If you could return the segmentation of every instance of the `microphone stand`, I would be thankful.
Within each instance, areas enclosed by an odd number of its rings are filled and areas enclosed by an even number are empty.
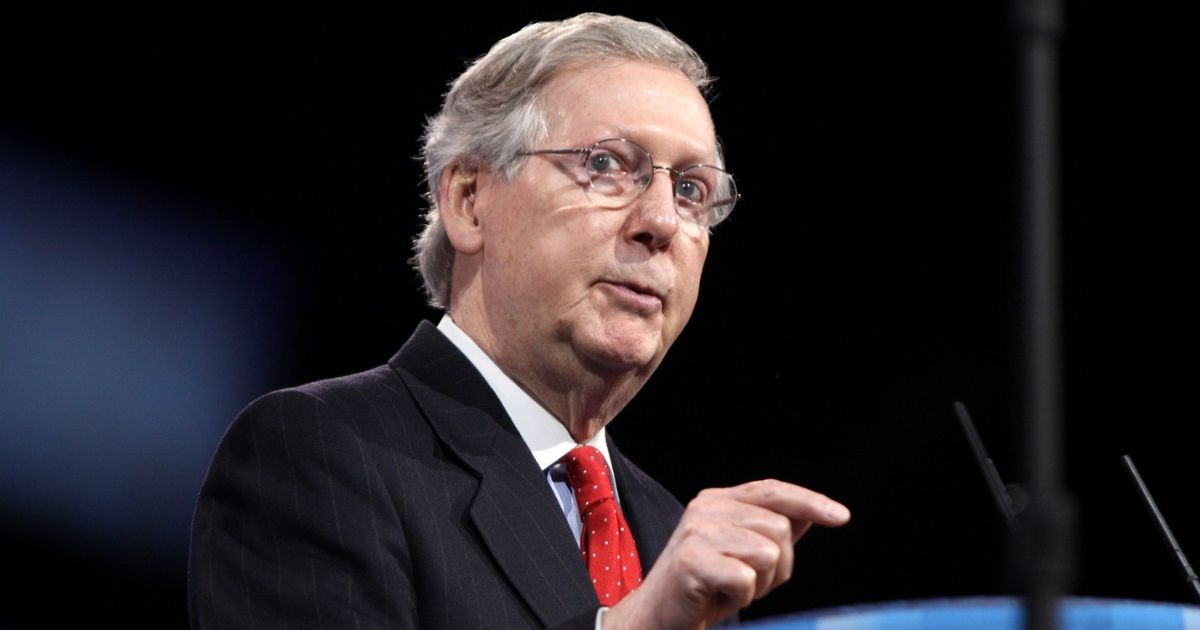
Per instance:
[[[1020,174],[1024,254],[1022,283],[1025,308],[1023,335],[1024,408],[1030,503],[1018,524],[1017,549],[1018,570],[1026,595],[1026,627],[1036,630],[1056,629],[1059,598],[1067,591],[1072,567],[1073,514],[1069,498],[1064,491],[1060,463],[1061,374],[1060,337],[1061,323],[1058,120],[1058,54],[1062,20],[1060,0],[1014,0],[1017,52],[1019,60],[1021,104],[1021,131]]]

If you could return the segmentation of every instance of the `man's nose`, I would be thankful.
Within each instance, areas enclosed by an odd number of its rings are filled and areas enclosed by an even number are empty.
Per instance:
[[[656,168],[652,173],[650,183],[637,199],[627,225],[629,238],[644,245],[652,251],[667,247],[679,230],[679,216],[676,208],[673,177],[669,171]]]

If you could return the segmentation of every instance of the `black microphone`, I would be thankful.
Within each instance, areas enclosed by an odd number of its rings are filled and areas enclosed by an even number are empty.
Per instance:
[[[1157,526],[1163,540],[1169,548],[1176,563],[1196,599],[1200,602],[1200,579],[1192,568],[1152,497],[1130,456],[1124,455],[1121,459],[1126,471],[1136,488],[1148,513]]]
[[[968,412],[964,403],[960,401],[954,401],[954,409],[973,452],[977,463],[994,498],[999,510],[1005,519],[1010,531],[1015,531],[1017,511],[1011,495],[1002,480],[992,460],[988,455],[982,441]]]

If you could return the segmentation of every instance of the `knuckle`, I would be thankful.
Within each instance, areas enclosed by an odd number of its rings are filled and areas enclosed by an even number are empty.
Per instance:
[[[749,566],[743,565],[737,575],[734,589],[735,593],[734,599],[738,602],[738,609],[743,608],[752,603],[757,590],[758,582],[758,573]]]
[[[776,540],[790,540],[792,529],[791,519],[778,513],[772,513],[766,517],[765,527]]]
[[[773,571],[783,557],[781,547],[772,541],[760,538],[743,548],[743,561],[750,565],[757,571]]]
[[[788,581],[792,577],[793,571],[793,566],[790,562],[779,568],[777,575],[777,582],[782,583]]]
[[[766,565],[770,567],[774,567],[778,565],[780,560],[782,557],[782,551],[779,545],[770,542],[764,544],[761,551],[766,561]]]

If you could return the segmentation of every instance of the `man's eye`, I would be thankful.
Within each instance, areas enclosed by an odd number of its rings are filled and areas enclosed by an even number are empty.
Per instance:
[[[675,192],[678,198],[691,204],[701,206],[705,203],[707,195],[707,189],[702,182],[696,180],[686,179],[681,179],[677,184]]]
[[[621,162],[614,154],[602,151],[593,151],[589,156],[587,162],[587,167],[590,172],[601,174],[614,174],[624,170],[624,166]]]

